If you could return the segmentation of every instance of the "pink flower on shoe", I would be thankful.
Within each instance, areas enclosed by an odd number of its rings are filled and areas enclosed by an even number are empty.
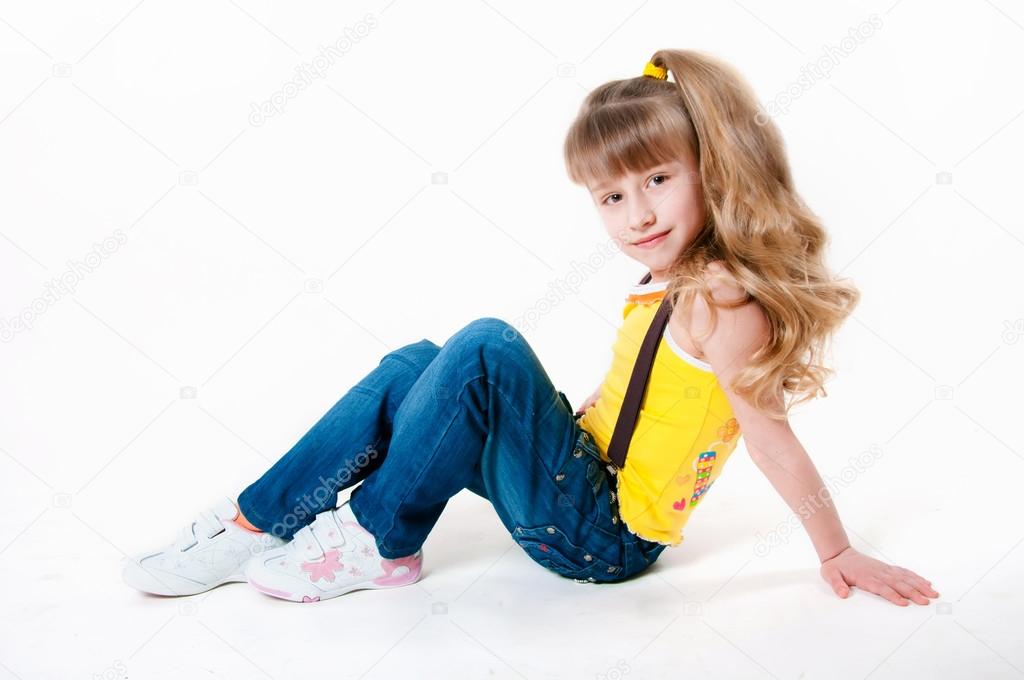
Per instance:
[[[315,562],[304,562],[301,566],[301,570],[309,573],[310,581],[314,583],[319,580],[323,579],[329,582],[334,582],[336,573],[341,570],[344,566],[339,559],[339,550],[333,549],[325,553],[323,561]]]

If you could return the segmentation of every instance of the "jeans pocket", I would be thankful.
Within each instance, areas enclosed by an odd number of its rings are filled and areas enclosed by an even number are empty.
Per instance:
[[[514,533],[514,538],[531,559],[547,569],[559,575],[581,582],[617,581],[624,568],[604,560],[573,543],[565,532],[553,525],[537,527],[517,527]]]
[[[601,516],[598,504],[605,495],[601,489],[603,478],[599,462],[586,453],[581,432],[568,454],[564,454],[556,467],[553,481],[559,489],[558,503],[560,507],[572,507],[589,522],[596,527],[604,527],[608,524]]]
[[[615,489],[615,477],[607,472],[607,463],[602,458],[596,442],[591,434],[580,427],[571,455],[563,461],[562,467],[556,476],[556,481],[560,482],[571,475],[583,475],[586,480],[586,486],[595,505],[587,507],[594,513],[590,518],[594,524],[611,533],[618,533],[618,510]]]

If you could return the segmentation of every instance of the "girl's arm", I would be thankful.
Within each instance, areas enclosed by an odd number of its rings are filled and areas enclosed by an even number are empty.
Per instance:
[[[841,523],[827,488],[812,461],[794,435],[776,443],[781,448],[768,450],[756,447],[747,439],[747,447],[753,461],[792,510],[801,520],[822,563],[838,555],[850,546],[850,541]],[[741,432],[745,431],[741,422]]]
[[[779,434],[773,439],[759,438],[757,445],[747,438],[747,447],[753,461],[799,518],[812,541],[821,562],[821,575],[838,595],[844,598],[849,594],[850,586],[856,586],[882,596],[896,604],[906,606],[909,598],[918,604],[929,604],[928,597],[939,597],[930,582],[914,572],[898,566],[892,566],[863,554],[852,548],[827,488],[806,451],[791,431],[788,435]],[[746,425],[755,422],[754,429],[760,432],[766,430],[748,416]],[[745,438],[749,436],[741,419],[737,414]]]
[[[718,308],[716,325],[710,336],[702,343],[702,349],[728,398],[752,459],[789,506],[800,518],[821,560],[820,572],[839,597],[847,597],[850,586],[856,586],[882,596],[898,605],[908,605],[908,598],[919,604],[929,604],[928,597],[939,597],[930,582],[912,571],[885,563],[862,554],[852,548],[827,489],[810,458],[786,421],[773,420],[726,387],[752,354],[768,340],[769,325],[762,308],[755,300],[743,306],[732,309]],[[742,299],[745,293],[733,284],[712,284],[712,294],[715,299]],[[707,308],[698,295],[693,316],[697,331],[704,332],[708,321]],[[774,405],[780,406],[782,402],[780,393]]]

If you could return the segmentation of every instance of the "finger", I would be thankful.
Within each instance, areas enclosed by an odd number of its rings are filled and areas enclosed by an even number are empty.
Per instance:
[[[931,585],[932,582],[924,577],[909,569],[903,568],[902,567],[898,569],[903,573],[905,577],[911,577],[918,580],[922,581],[927,584]]]
[[[867,589],[879,595],[900,606],[905,606],[909,604],[907,600],[889,585],[877,579],[871,579],[866,585]]]
[[[931,582],[912,571],[908,569],[901,568],[900,571],[903,576],[903,579],[912,585],[928,597],[938,597],[939,593],[933,589]]]
[[[909,582],[913,585],[926,596],[933,598],[939,597],[939,593],[928,582],[923,579],[918,578],[916,579],[911,579]]]
[[[915,586],[903,579],[899,579],[891,583],[892,587],[896,589],[901,595],[920,605],[928,605],[929,601]]]
[[[826,580],[838,596],[845,599],[850,593],[850,589],[844,580],[841,574],[838,570],[830,570],[824,575]]]

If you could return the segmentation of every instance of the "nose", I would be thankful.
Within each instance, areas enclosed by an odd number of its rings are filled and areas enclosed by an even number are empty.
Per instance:
[[[638,199],[632,203],[628,217],[631,230],[635,232],[644,232],[655,222],[656,218],[654,211],[646,200],[642,199]]]

